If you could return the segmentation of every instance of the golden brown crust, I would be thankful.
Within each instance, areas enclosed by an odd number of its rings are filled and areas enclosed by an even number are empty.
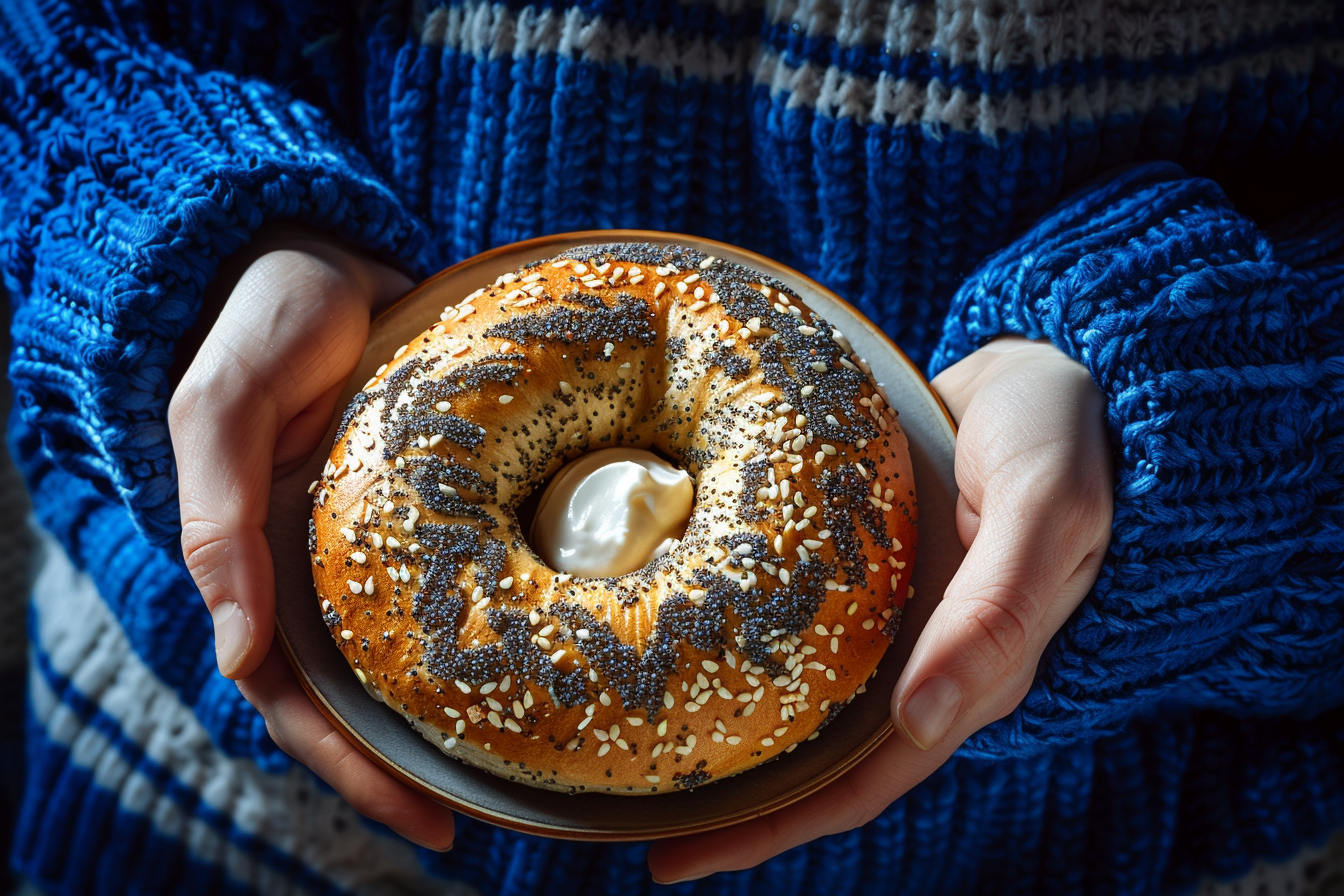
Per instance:
[[[504,277],[444,311],[442,320],[407,346],[356,396],[315,493],[312,569],[325,620],[363,683],[451,755],[508,777],[551,789],[665,792],[744,771],[810,737],[862,687],[887,648],[907,592],[915,540],[915,500],[906,444],[895,417],[840,335],[770,277],[677,246],[586,246]],[[673,459],[696,480],[696,503],[681,545],[639,571],[614,579],[578,579],[547,569],[525,542],[515,510],[567,461],[591,450],[621,445],[650,448]]]

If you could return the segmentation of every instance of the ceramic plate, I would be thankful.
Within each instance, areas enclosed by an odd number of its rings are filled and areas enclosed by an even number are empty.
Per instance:
[[[399,348],[436,321],[442,308],[506,272],[584,243],[627,242],[680,243],[761,270],[783,281],[812,308],[840,328],[886,390],[909,439],[919,507],[919,535],[911,601],[907,604],[898,635],[866,689],[820,736],[775,761],[691,791],[642,796],[555,793],[502,779],[447,757],[418,734],[398,714],[367,696],[319,618],[306,543],[311,502],[306,488],[320,473],[334,438],[339,412],[320,448],[301,469],[274,483],[267,532],[275,560],[278,627],[282,644],[300,680],[320,709],[365,753],[409,785],[462,812],[519,831],[578,839],[636,840],[679,835],[721,827],[773,811],[816,791],[852,767],[891,733],[889,697],[919,633],[964,556],[955,529],[954,431],[943,407],[917,369],[877,327],[839,298],[791,269],[736,247],[682,235],[636,231],[596,231],[544,237],[495,249],[454,266],[423,283],[373,322],[368,346],[338,406],[342,410],[371,374]]]

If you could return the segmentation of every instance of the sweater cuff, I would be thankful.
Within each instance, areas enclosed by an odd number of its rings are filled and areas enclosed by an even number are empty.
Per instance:
[[[180,530],[175,469],[165,420],[174,343],[195,320],[205,288],[222,260],[237,250],[269,219],[292,219],[330,232],[413,271],[423,271],[427,240],[422,226],[342,138],[312,108],[268,86],[217,73],[188,77],[159,60],[151,64],[126,49],[123,57],[101,64],[104,80],[89,85],[89,94],[118,103],[118,115],[105,115],[74,107],[27,122],[30,145],[48,148],[39,158],[10,159],[27,169],[14,183],[27,184],[24,196],[7,198],[13,214],[4,234],[6,283],[15,299],[14,350],[10,371],[20,412],[42,435],[42,447],[58,464],[125,503],[140,530],[158,545],[172,543]]]
[[[1000,334],[1046,338],[1087,368],[1106,400],[1106,422],[1116,463],[1115,513],[1110,548],[1093,591],[1046,651],[1029,694],[1017,711],[971,738],[966,751],[984,755],[1020,754],[1115,732],[1130,719],[1163,706],[1209,707],[1240,716],[1317,713],[1340,703],[1344,690],[1344,401],[1344,269],[1339,262],[1290,267],[1258,229],[1235,211],[1217,186],[1162,163],[1130,168],[1078,193],[983,267],[958,292],[931,368],[936,373]]]

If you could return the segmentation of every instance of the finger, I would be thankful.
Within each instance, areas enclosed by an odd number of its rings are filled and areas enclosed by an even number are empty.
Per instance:
[[[324,717],[298,683],[278,647],[274,645],[256,672],[237,683],[244,697],[265,716],[269,734],[280,747],[327,782],[360,813],[387,826],[417,844],[439,851],[450,849],[454,834],[452,811],[397,780],[357,750],[345,736]]]
[[[979,531],[981,519],[979,512],[973,508],[964,492],[959,492],[957,501],[956,514],[956,525],[959,538],[964,548],[969,549]]]
[[[181,386],[174,403],[172,435],[178,468],[182,524],[181,543],[186,564],[211,613],[215,634],[217,661],[222,674],[232,677],[249,673],[260,659],[252,644],[269,644],[273,613],[273,573],[270,554],[263,532],[271,472],[268,443],[274,443],[275,411],[246,389],[215,385],[217,392],[184,392]]]
[[[1097,473],[1076,478],[1051,469],[1022,472],[1009,465],[987,485],[977,514],[970,500],[959,509],[959,532],[970,539],[968,554],[922,633],[894,693],[894,715],[907,740],[924,749],[940,742],[957,721],[970,713],[977,728],[1010,712],[1024,696],[1046,644],[1082,600],[1099,567],[1109,530],[1110,511],[1104,464],[1099,455]]]
[[[919,750],[898,737],[891,737],[848,773],[818,792],[770,814],[720,830],[659,841],[651,845],[648,862],[654,879],[663,884],[695,879],[717,872],[753,867],[789,849],[822,836],[850,830],[871,821],[890,804],[934,771],[952,752],[953,744],[934,751]]]
[[[281,478],[291,472],[311,456],[314,448],[325,434],[336,410],[336,404],[344,390],[346,383],[342,378],[286,423],[276,439],[273,461],[273,477]]]
[[[984,723],[960,712],[946,723],[951,735],[932,738],[928,749],[908,738],[891,738],[844,777],[816,794],[769,815],[728,829],[655,843],[650,852],[650,869],[658,881],[668,883],[699,878],[714,872],[751,867],[793,847],[825,835],[845,831],[868,822],[940,766],[963,740]],[[1021,571],[1008,580],[1034,580],[1043,590],[1063,586],[1071,577],[1066,573],[1058,583],[1045,579],[1055,568],[1052,557],[1040,556],[1027,560],[1016,559],[1015,541],[1038,541],[1033,531],[1054,533],[1054,526],[1039,523],[1033,528],[1020,532],[1002,524],[998,500],[991,497],[984,533],[973,542],[973,550],[1017,564]],[[938,645],[956,645],[972,654],[966,669],[950,671],[961,659],[942,656],[934,647],[924,665],[931,675],[943,671],[959,679],[976,697],[984,682],[994,683],[995,670],[1005,665],[997,655],[981,656],[985,649],[962,632],[939,635]],[[936,626],[938,613],[954,605],[966,610],[978,599],[975,595],[959,596],[955,579],[947,598],[925,631],[925,636]],[[972,590],[986,565],[969,555],[961,573]],[[1000,563],[990,562],[988,569],[1006,571]],[[1083,592],[1091,579],[1080,572]],[[967,680],[983,682],[973,691]],[[966,508],[966,517],[982,518]],[[1008,645],[1009,636],[995,632]],[[1000,539],[998,531],[1009,533]],[[986,624],[1001,625],[987,619]]]
[[[354,278],[338,265],[303,253],[269,253],[245,273],[175,392],[168,414],[178,471],[184,557],[211,613],[216,633],[217,662],[225,676],[245,676],[259,663],[271,638],[274,610],[271,556],[263,534],[278,435],[316,399],[332,396],[332,387],[347,378],[365,340],[371,294],[368,278]],[[303,435],[316,439],[316,427],[309,426]]]

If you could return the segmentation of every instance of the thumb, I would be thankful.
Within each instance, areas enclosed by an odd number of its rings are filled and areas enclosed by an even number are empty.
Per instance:
[[[948,372],[941,384],[952,392],[949,406],[961,410],[957,445],[958,531],[969,551],[922,633],[893,694],[893,716],[908,741],[929,750],[954,731],[960,739],[1012,711],[1026,694],[1045,647],[1082,600],[1095,579],[1109,541],[1112,502],[1110,458],[1102,422],[1104,402],[1086,370],[1051,347],[1020,341],[1003,341],[977,353]]]
[[[1058,495],[1039,491],[1034,498],[1017,487],[987,494],[969,552],[922,634],[895,692],[895,719],[908,740],[925,750],[934,747],[961,719],[967,722],[967,734],[1012,711],[1024,696],[1046,645],[1086,594],[1101,562],[1105,541],[1094,536],[1095,525],[1077,502],[1074,508],[1058,508]],[[959,516],[973,515],[965,506]]]
[[[270,550],[264,534],[272,473],[277,460],[277,442],[295,442],[295,423],[311,451],[325,426],[308,425],[329,418],[337,387],[347,378],[364,344],[370,306],[386,291],[403,285],[338,250],[316,245],[303,251],[276,251],[263,256],[241,277],[174,394],[169,410],[169,425],[178,471],[183,553],[189,570],[211,613],[215,629],[217,661],[225,676],[248,676],[264,658],[272,640],[274,620],[274,580]],[[299,446],[289,444],[283,452],[292,455]]]

